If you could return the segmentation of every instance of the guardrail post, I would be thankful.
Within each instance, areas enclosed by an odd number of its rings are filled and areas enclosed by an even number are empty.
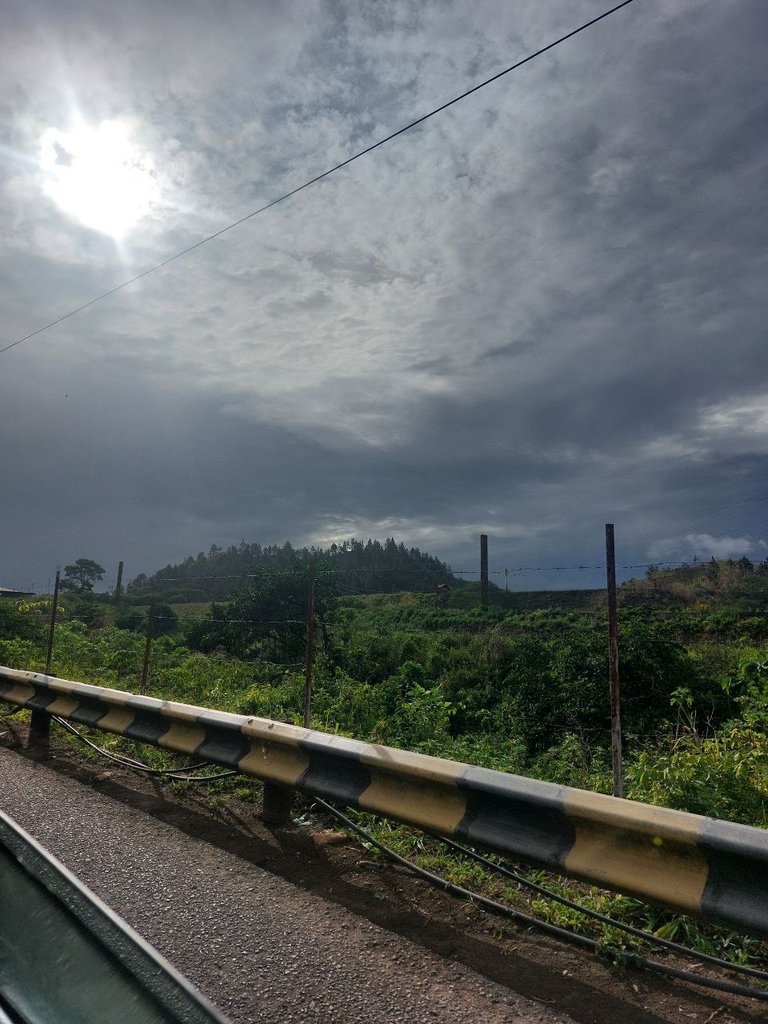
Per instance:
[[[33,710],[31,716],[27,745],[27,749],[45,757],[50,753],[50,726],[51,718],[46,712],[38,710]]]
[[[274,783],[265,782],[263,796],[262,819],[265,823],[281,826],[290,825],[292,820],[291,815],[294,796],[293,790],[289,787]]]

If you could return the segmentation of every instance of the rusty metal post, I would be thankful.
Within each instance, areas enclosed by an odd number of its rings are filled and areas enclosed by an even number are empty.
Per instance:
[[[293,802],[293,790],[289,787],[275,783],[265,782],[263,795],[262,820],[266,823],[281,826],[290,825]]]
[[[488,605],[488,539],[487,535],[481,535],[480,539],[481,551],[480,557],[481,561],[481,566],[480,570],[481,576],[481,607],[486,608]]]
[[[48,756],[50,748],[50,716],[44,710],[34,709],[31,715],[27,744],[28,748],[43,756]],[[50,676],[56,623],[60,582],[60,571],[57,569],[55,580],[51,609],[45,667],[45,674]]]
[[[309,578],[307,604],[307,618],[305,644],[305,677],[303,711],[303,724],[306,729],[310,727],[314,657],[315,651],[315,585],[316,565],[315,556],[311,555],[309,566]]]
[[[51,609],[47,648],[45,670],[45,675],[50,675],[57,614],[60,582],[60,572],[57,568],[55,580],[54,590]]]
[[[154,627],[155,609],[155,600],[150,602],[147,620],[147,628],[146,641],[140,687],[140,694],[146,695]]]
[[[612,764],[613,768],[613,795],[619,797],[624,796],[622,753],[619,668],[618,627],[614,530],[613,524],[605,524],[608,604],[609,667],[610,683],[611,727]]]
[[[122,593],[122,584],[124,563],[121,559],[118,564],[116,585],[114,590],[113,599],[115,604],[119,603]]]

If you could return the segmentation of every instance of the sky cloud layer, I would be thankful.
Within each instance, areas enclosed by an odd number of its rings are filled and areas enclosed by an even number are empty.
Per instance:
[[[707,536],[713,551],[757,552],[764,537],[768,407],[765,180],[768,169],[768,73],[764,59],[768,9],[758,0],[701,5],[690,0],[641,0],[350,167],[70,320],[0,356],[1,585],[45,585],[54,567],[84,555],[111,565],[124,558],[130,576],[217,544],[246,540],[316,542],[393,533],[466,569],[477,562],[477,533],[488,532],[495,567],[599,564],[604,522],[615,521],[620,562],[685,557]],[[129,3],[120,7],[75,1],[66,5],[40,2],[5,12],[0,97],[0,220],[4,329],[0,347],[241,216],[604,10],[598,2],[228,3],[209,11],[197,5]],[[117,240],[85,223],[53,199],[40,161],[42,140],[66,142],[79,123],[95,131],[104,121],[121,125],[153,182],[140,219]],[[561,585],[594,585],[597,574],[558,574]]]

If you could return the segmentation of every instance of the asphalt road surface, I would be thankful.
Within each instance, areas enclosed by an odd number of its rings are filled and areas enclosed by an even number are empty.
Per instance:
[[[467,968],[444,959],[258,867],[9,750],[0,748],[0,806],[114,909],[237,1024],[256,1022],[341,1022],[487,1024],[573,1024],[572,1019],[490,981]]]

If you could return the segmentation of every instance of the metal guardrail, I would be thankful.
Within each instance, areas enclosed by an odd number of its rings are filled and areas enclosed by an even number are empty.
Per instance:
[[[0,1020],[28,1024],[227,1024],[227,1020],[148,944],[15,823],[0,811]]]
[[[100,729],[232,768],[264,780],[273,791],[288,787],[401,821],[610,889],[716,921],[762,937],[768,936],[768,831],[558,785],[270,721],[192,706],[22,671],[0,668],[0,700],[31,709],[39,715],[54,714]]]

